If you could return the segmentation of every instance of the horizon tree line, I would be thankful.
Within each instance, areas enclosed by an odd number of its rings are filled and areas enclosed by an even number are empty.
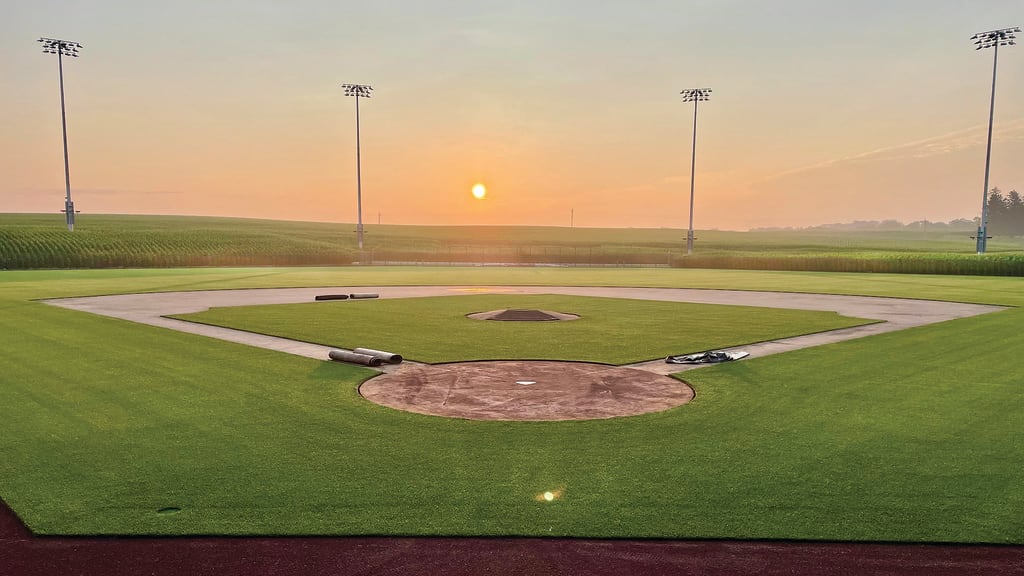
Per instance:
[[[1024,200],[1015,189],[1004,195],[998,187],[993,187],[990,192],[987,202],[988,218],[988,233],[994,235],[1008,235],[1015,236],[1024,235]]]
[[[750,230],[755,232],[813,230],[884,231],[909,230],[958,230],[973,231],[980,224],[981,216],[970,218],[957,218],[948,222],[921,220],[905,223],[894,219],[829,223],[802,227],[757,227]],[[1000,188],[993,187],[987,199],[988,234],[992,235],[1011,236],[1024,236],[1024,199],[1015,189],[1004,195]]]

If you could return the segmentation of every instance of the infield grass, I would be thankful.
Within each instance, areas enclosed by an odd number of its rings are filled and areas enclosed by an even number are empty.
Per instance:
[[[499,284],[612,285],[787,290],[921,297],[1019,306],[1024,300],[1021,279],[675,270],[621,271],[570,270],[240,269],[236,270],[0,272],[0,496],[40,534],[277,534],[492,535],[918,541],[1024,543],[1024,487],[1024,400],[1020,394],[1024,314],[1016,309],[685,373],[698,395],[688,404],[662,413],[600,421],[552,423],[471,422],[397,412],[362,401],[355,390],[369,370],[311,360],[30,302],[35,298],[141,291],[284,286],[384,286],[394,284]],[[535,496],[550,489],[561,495],[549,504]],[[182,508],[177,514],[159,514],[166,507]]]
[[[543,295],[465,295],[364,301],[343,301],[216,308],[198,313],[174,315],[175,318],[343,348],[365,347],[399,352],[407,359],[430,363],[476,360],[568,360],[620,364],[650,360],[674,354],[690,353],[873,323],[826,312],[604,298]],[[541,309],[576,314],[581,318],[572,321],[516,322],[484,321],[467,318],[467,314],[513,308]]]

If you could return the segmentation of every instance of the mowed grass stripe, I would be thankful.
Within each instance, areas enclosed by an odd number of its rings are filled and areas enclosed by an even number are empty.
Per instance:
[[[1024,344],[1019,327],[1024,311],[1015,310],[820,347],[684,375],[699,391],[712,389],[726,402],[744,410],[732,416],[741,422],[744,436],[763,464],[756,480],[750,482],[762,493],[763,501],[749,500],[757,515],[784,519],[820,514],[819,537],[844,539],[1020,542],[1024,540],[1019,472],[1024,459],[1024,404],[1020,399],[1019,361],[1010,351]],[[965,344],[990,338],[1001,345],[965,354]],[[765,382],[772,388],[756,406],[747,400],[764,389]]]
[[[827,312],[605,298],[546,295],[464,295],[439,297],[228,307],[172,317],[343,348],[367,347],[397,352],[411,360],[432,363],[474,360],[519,359],[587,361],[622,365],[676,354],[696,352],[872,323]],[[471,313],[514,308],[541,309],[577,314],[582,317],[571,321],[520,322],[483,321],[466,318]]]

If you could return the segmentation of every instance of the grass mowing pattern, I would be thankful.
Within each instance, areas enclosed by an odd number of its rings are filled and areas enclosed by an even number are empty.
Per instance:
[[[709,476],[728,485],[706,485],[707,490],[743,493],[751,510],[747,521],[772,518],[788,526],[817,515],[819,537],[831,539],[1024,542],[1024,495],[1020,483],[1020,468],[1024,460],[1024,407],[1020,395],[1020,361],[1011,351],[1024,344],[1019,326],[1024,317],[1020,309],[967,320],[961,320],[822,347],[686,375],[705,400],[721,401],[736,409],[729,417],[738,422],[734,447],[752,467],[740,475],[697,475],[700,486]],[[774,392],[755,404],[748,399],[764,390],[764,383],[770,383]],[[963,345],[986,340],[1001,344],[982,348]],[[762,494],[760,498],[749,497],[752,485]],[[730,442],[724,433],[713,443]],[[765,525],[758,536],[770,537]]]
[[[21,272],[0,274],[0,449],[0,494],[38,533],[91,534],[502,534],[984,542],[1024,543],[1024,492],[1018,478],[1024,463],[1024,403],[1020,391],[1023,310],[1013,310],[686,373],[698,392],[694,402],[660,414],[583,423],[498,423],[459,421],[402,413],[363,402],[354,391],[365,371],[27,302],[31,298],[155,290],[303,285],[490,284],[622,285],[793,290],[927,297],[1020,306],[1024,301],[1024,282],[1018,279],[665,270],[645,271],[408,269]],[[547,505],[534,499],[538,492],[563,489],[563,497]],[[180,506],[179,514],[159,515],[157,509]]]
[[[540,360],[570,360],[617,364],[644,361],[681,353],[691,353],[871,323],[825,312],[603,298],[544,295],[467,295],[354,302],[350,301],[216,308],[209,311],[173,316],[182,319],[343,348],[365,347],[395,351],[412,360],[431,363],[473,360],[525,359]],[[580,314],[579,320],[540,322],[499,322],[468,319],[466,314],[506,308],[533,308]]]

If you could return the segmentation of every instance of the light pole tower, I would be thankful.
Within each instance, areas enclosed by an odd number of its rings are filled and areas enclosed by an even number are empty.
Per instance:
[[[999,46],[1014,45],[1015,33],[1021,32],[1021,27],[1014,27],[974,34],[970,39],[975,40],[976,50],[987,48],[994,48],[993,71],[988,130],[981,218],[977,234],[976,242],[977,254],[984,254],[986,250],[987,237],[988,199],[988,193],[994,112],[998,50]]]
[[[355,97],[357,150],[357,241],[361,260],[363,249],[363,230],[361,196],[361,167],[360,134],[359,98],[369,98],[373,89],[370,85],[350,84],[343,84],[345,95]]]
[[[68,153],[66,118],[62,59],[63,55],[78,58],[78,51],[82,46],[77,42],[48,38],[41,38],[37,40],[42,44],[42,53],[57,54],[58,62],[60,89],[61,113],[63,140],[64,162],[66,190],[65,207],[66,221],[69,232],[74,230],[75,209],[71,196]]]
[[[694,102],[693,131],[692,151],[691,164],[691,179],[689,209],[689,223],[687,237],[687,254],[691,256],[693,252],[694,234],[693,221],[694,201],[695,159],[696,142],[697,106],[699,101],[708,101],[712,90],[709,88],[700,88],[696,89],[687,89],[680,92],[683,98],[683,102]]]

